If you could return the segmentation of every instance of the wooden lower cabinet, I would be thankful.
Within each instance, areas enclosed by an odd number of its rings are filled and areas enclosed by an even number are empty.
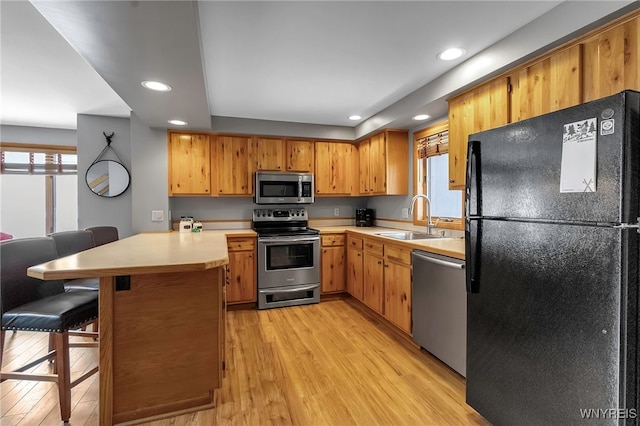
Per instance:
[[[384,316],[390,321],[407,333],[411,335],[411,302],[412,298],[411,291],[411,267],[394,262],[386,261],[384,267],[384,285],[385,297]]]
[[[381,314],[384,314],[384,262],[382,257],[365,252],[364,255],[364,281],[363,302],[372,309]]]
[[[344,292],[346,288],[345,281],[346,271],[345,248],[344,244],[345,240],[344,235],[334,234],[336,235],[327,235],[321,237],[321,293],[323,294]]]
[[[354,297],[362,301],[363,297],[364,271],[363,266],[363,252],[361,248],[359,249],[352,246],[352,244],[349,244],[347,250],[347,291]],[[360,248],[363,240],[360,239]],[[351,243],[351,237],[347,240]]]
[[[244,238],[229,238],[227,242],[228,248],[229,263],[227,267],[227,304],[252,303],[257,302],[257,282],[256,277],[257,271],[256,267],[255,238],[248,237]]]

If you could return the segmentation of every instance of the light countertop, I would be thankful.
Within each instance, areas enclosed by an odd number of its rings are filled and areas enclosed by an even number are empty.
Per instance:
[[[168,233],[143,233],[72,255],[28,268],[28,275],[40,279],[64,279],[171,272],[181,272],[205,270],[228,264],[227,244],[225,234],[232,234],[228,232],[211,232],[189,233],[170,232]]]
[[[401,229],[381,227],[332,226],[323,227],[317,226],[314,228],[319,230],[321,235],[335,233],[348,233],[354,235],[360,235],[381,240],[386,244],[392,243],[395,245],[412,249],[417,249],[452,257],[463,260],[465,259],[465,242],[464,238],[446,238],[415,240],[400,240],[393,238],[376,235],[377,233],[388,232],[409,232]]]

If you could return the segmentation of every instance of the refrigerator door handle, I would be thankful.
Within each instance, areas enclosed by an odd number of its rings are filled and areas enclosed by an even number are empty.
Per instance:
[[[482,221],[478,220],[471,220],[467,219],[465,229],[466,274],[466,289],[467,293],[478,293],[480,285],[480,246],[479,242],[481,237],[481,229]]]
[[[614,225],[613,228],[624,229],[636,229],[637,232],[640,233],[640,223],[631,224],[623,223],[619,225]],[[640,218],[637,218],[637,222],[640,222]]]
[[[465,214],[467,219],[481,215],[480,208],[480,186],[480,141],[468,141],[466,177],[465,194]]]

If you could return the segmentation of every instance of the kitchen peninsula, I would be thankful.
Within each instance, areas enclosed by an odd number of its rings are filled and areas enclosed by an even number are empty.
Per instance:
[[[215,390],[221,387],[224,350],[224,267],[228,262],[225,234],[213,233],[173,233],[140,234],[86,251],[29,268],[28,275],[45,280],[100,277],[100,343],[99,366],[100,392],[100,425],[108,425],[184,411],[190,409],[209,408],[215,406]]]

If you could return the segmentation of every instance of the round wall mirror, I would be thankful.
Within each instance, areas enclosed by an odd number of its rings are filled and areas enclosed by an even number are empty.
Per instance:
[[[112,160],[100,160],[93,163],[87,170],[85,178],[86,183],[92,192],[103,197],[115,197],[125,192],[129,186],[130,182],[130,175],[127,169],[119,162]]]

